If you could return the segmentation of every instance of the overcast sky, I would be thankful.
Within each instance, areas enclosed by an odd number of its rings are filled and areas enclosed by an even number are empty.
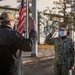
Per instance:
[[[43,10],[47,8],[47,7],[52,8],[53,6],[53,0],[38,0],[37,5],[37,6],[39,10]]]
[[[54,6],[53,3],[55,1],[60,1],[58,0],[36,0],[37,2],[37,9],[40,11],[47,9],[48,6],[50,9]],[[16,8],[18,5],[17,0],[2,0],[4,1],[0,1],[0,6],[9,5],[11,5],[11,7]]]
[[[11,7],[16,8],[18,5],[17,0],[2,0],[4,1],[0,1],[0,6],[9,5],[11,5]]]
[[[54,5],[52,4],[54,0],[36,0],[37,2],[37,6],[39,10],[47,9],[46,8],[46,7],[50,7],[50,8]],[[0,6],[8,5],[12,5],[10,6],[14,8],[18,6],[17,0],[7,0],[3,1],[0,1]]]

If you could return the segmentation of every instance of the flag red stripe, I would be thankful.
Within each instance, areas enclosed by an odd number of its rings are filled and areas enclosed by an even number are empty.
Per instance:
[[[22,24],[19,29],[20,31],[24,25],[25,24]]]
[[[23,15],[24,16],[23,14],[20,19],[19,17],[19,26],[21,24],[24,19]]]
[[[19,27],[18,30],[20,28],[23,23],[24,25],[24,21],[20,21],[19,23]],[[24,19],[23,18],[23,20],[24,20]]]
[[[23,29],[24,26],[22,25],[19,30],[20,32],[18,33],[22,33]]]
[[[24,19],[24,13],[23,15],[24,12],[25,11],[21,12],[19,19],[19,23],[23,21]]]
[[[24,14],[26,11],[26,2],[24,2],[24,4],[23,3],[21,4],[19,11],[19,16],[18,20],[19,20],[17,31],[22,34],[24,30]],[[22,0],[22,1],[23,1],[24,0]],[[22,5],[22,4],[23,4],[23,6]]]
[[[19,31],[21,32],[18,32],[22,34],[24,30],[23,31],[24,25],[23,23],[18,30]]]

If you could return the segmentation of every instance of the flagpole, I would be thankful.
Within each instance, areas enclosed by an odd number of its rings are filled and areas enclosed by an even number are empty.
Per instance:
[[[26,38],[28,38],[29,37],[28,32],[28,16],[29,18],[28,12],[29,14],[28,8],[29,8],[28,4],[28,0],[26,0]]]
[[[32,0],[32,16],[35,21],[35,28],[38,33],[38,26],[37,15],[38,17],[37,12],[37,0]],[[37,42],[36,42],[33,48],[31,55],[33,57],[38,56],[38,46],[37,48],[38,44],[37,46],[38,42]],[[38,41],[38,39],[36,40]],[[37,36],[38,36],[38,35],[37,34]]]

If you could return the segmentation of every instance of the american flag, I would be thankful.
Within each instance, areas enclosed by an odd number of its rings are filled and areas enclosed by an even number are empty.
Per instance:
[[[22,34],[23,34],[24,30],[24,15],[26,12],[26,1],[24,0],[22,0],[21,3],[19,11],[19,16],[18,21],[19,19],[17,31]]]

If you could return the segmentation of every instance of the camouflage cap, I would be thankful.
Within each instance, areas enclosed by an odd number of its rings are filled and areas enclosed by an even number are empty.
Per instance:
[[[67,30],[66,25],[60,25],[59,28],[59,30]]]

